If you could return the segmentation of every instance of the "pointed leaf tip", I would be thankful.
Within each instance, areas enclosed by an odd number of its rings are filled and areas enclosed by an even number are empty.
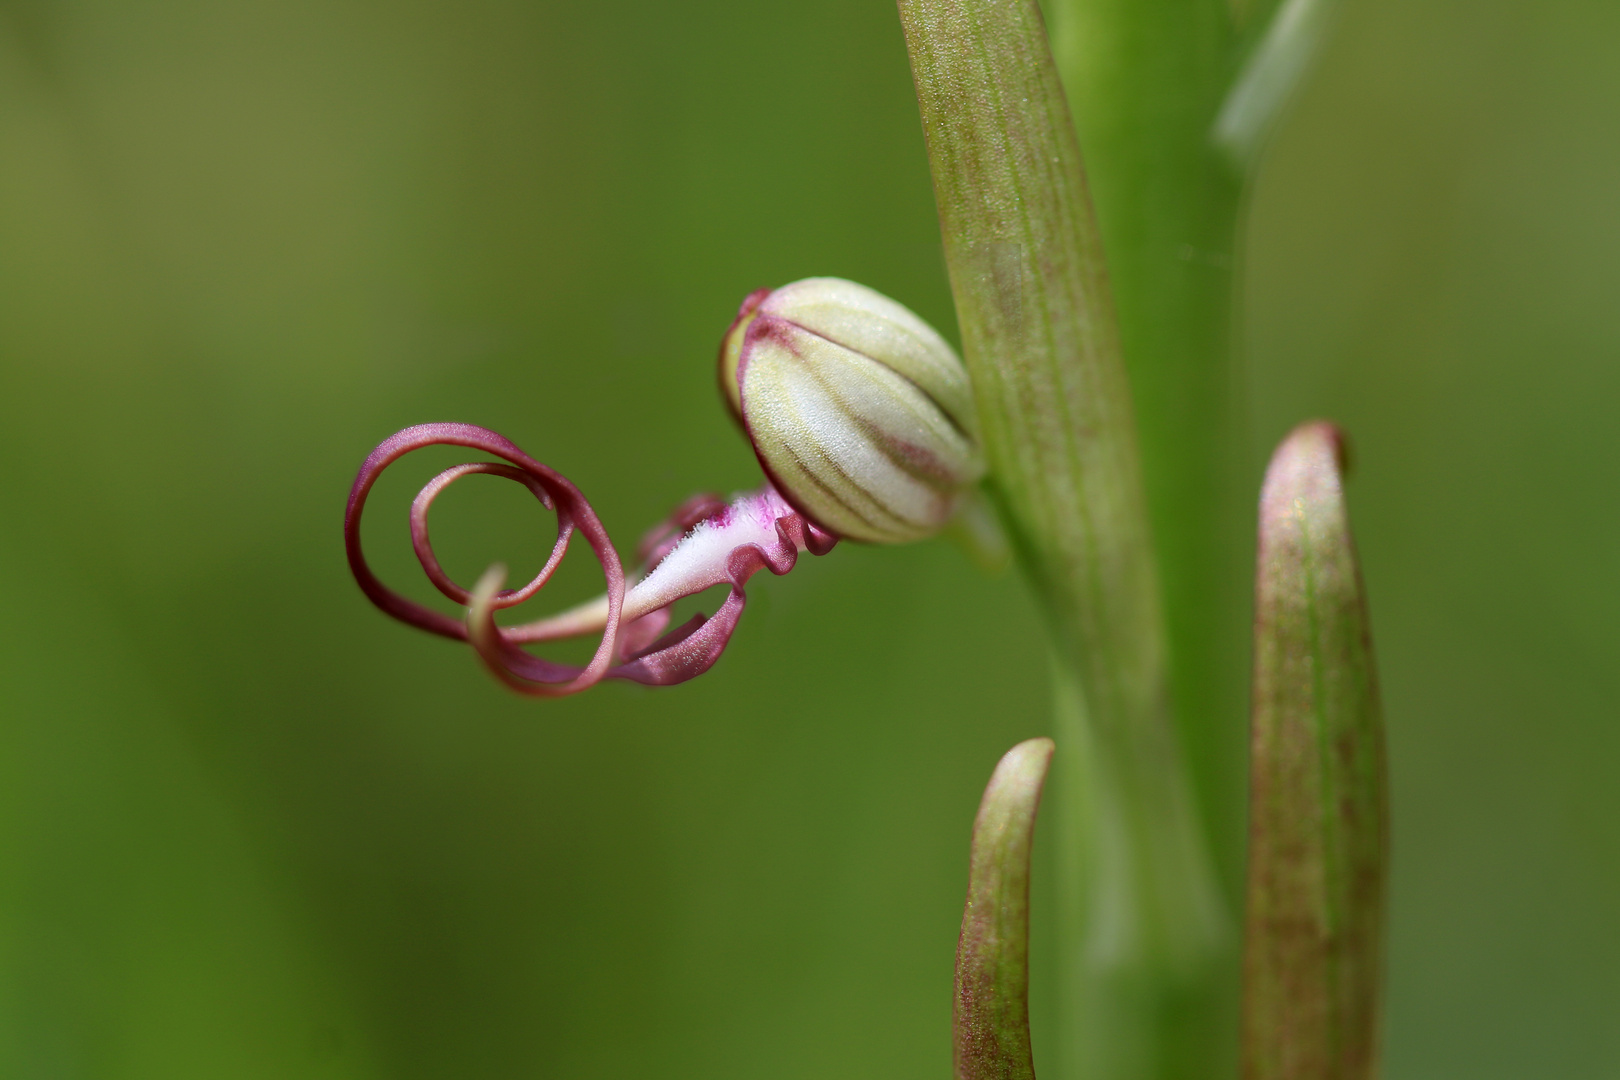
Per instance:
[[[958,1080],[1034,1080],[1028,1021],[1028,905],[1031,849],[1036,814],[1055,744],[1050,738],[1035,738],[1016,745],[1000,760],[984,793],[974,826],[969,885],[957,955],[955,994],[955,1074]]]
[[[1346,443],[1336,426],[1316,421],[1296,428],[1275,452],[1261,498],[1256,600],[1248,888],[1244,960],[1243,1073],[1245,1080],[1366,1080],[1376,1073],[1377,1021],[1387,859],[1387,798],[1382,724],[1365,601],[1342,490]]]

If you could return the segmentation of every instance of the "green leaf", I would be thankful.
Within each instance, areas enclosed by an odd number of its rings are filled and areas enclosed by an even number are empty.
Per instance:
[[[1249,1080],[1366,1080],[1376,1071],[1377,1023],[1387,861],[1387,791],[1382,725],[1365,601],[1342,491],[1343,441],[1335,426],[1320,422],[1301,425],[1279,446],[1268,471],[1261,500],[1256,602],[1248,901],[1246,921],[1243,1038],[1244,1076]]]
[[[1147,536],[1134,427],[1103,258],[1072,126],[1034,0],[1005,3],[899,0],[929,149],[947,262],[994,487],[1061,630],[1074,646],[1109,655],[1091,692],[1119,700],[1155,692],[1162,664],[1157,589]]]
[[[957,956],[955,992],[955,1074],[958,1080],[1034,1080],[1028,1017],[1028,958],[1030,862],[1035,818],[1055,744],[1049,738],[1036,738],[1020,743],[1002,756],[984,793],[974,826],[969,884]]]

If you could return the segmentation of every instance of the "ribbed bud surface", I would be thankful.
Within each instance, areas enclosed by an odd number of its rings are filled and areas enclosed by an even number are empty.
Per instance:
[[[961,493],[983,475],[969,380],[960,358],[941,336],[907,308],[861,285],[840,279],[817,277],[749,297],[721,347],[721,385],[734,412],[738,412],[764,468],[785,498],[823,528],[852,539],[891,543],[920,539],[938,531],[954,514]]]

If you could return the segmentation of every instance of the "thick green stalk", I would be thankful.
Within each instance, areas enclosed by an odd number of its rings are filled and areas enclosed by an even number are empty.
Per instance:
[[[1277,118],[1312,59],[1330,18],[1331,0],[1046,0],[1055,56],[1074,113],[1118,305],[1122,343],[1139,422],[1146,491],[1162,573],[1177,718],[1224,866],[1236,871],[1241,807],[1240,728],[1249,492],[1239,481],[1245,468],[1241,377],[1234,356],[1232,320],[1238,268],[1238,237],[1245,183]]]
[[[956,961],[954,1023],[956,1080],[1034,1080],[1028,1008],[1029,885],[1035,819],[1054,746],[1050,738],[1035,738],[1019,744],[1002,756],[985,791],[975,822],[972,841],[969,882]]]
[[[1237,482],[1243,461],[1237,372],[1232,360],[1232,321],[1241,178],[1211,134],[1238,69],[1239,33],[1231,0],[1048,0],[1056,59],[1073,108],[1118,304],[1123,350],[1139,422],[1146,491],[1163,580],[1176,710],[1195,777],[1225,844],[1226,864],[1236,870],[1241,802],[1240,736],[1249,495]]]
[[[1324,33],[1330,0],[1047,0],[1055,52],[1086,158],[1119,312],[1122,345],[1140,426],[1145,487],[1162,574],[1176,715],[1216,854],[1235,885],[1242,800],[1239,728],[1244,687],[1241,680],[1248,495],[1242,488],[1242,388],[1232,344],[1243,186],[1268,135]],[[1191,1001],[1173,1073],[1219,1077],[1233,1072],[1232,1013],[1237,970],[1228,962],[1206,987],[1203,1002]]]
[[[1341,487],[1340,434],[1329,424],[1313,423],[1297,428],[1278,449],[1269,468],[1261,502],[1256,596],[1248,903],[1244,955],[1243,1074],[1246,1080],[1368,1080],[1376,1075],[1378,1002],[1387,858],[1387,800],[1382,722],[1363,591]]]
[[[1165,636],[1130,399],[1101,247],[1072,124],[1035,0],[899,0],[929,149],[948,266],[996,499],[1052,628],[1058,676],[1060,760],[1070,799],[1060,830],[1068,886],[1064,966],[1077,995],[1066,1002],[1061,1035],[1068,1076],[1112,1079],[1206,1075],[1174,1064],[1182,1006],[1201,997],[1225,930],[1203,837],[1182,766],[1170,712]]]

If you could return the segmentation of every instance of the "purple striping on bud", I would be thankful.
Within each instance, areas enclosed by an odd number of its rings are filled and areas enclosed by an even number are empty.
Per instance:
[[[940,530],[955,514],[962,497],[984,474],[969,376],[959,356],[935,330],[904,306],[864,286],[838,278],[810,278],[774,290],[751,293],[722,342],[718,375],[724,399],[744,428],[767,475],[784,498],[806,518],[831,533],[856,540],[894,543],[922,539]]]

